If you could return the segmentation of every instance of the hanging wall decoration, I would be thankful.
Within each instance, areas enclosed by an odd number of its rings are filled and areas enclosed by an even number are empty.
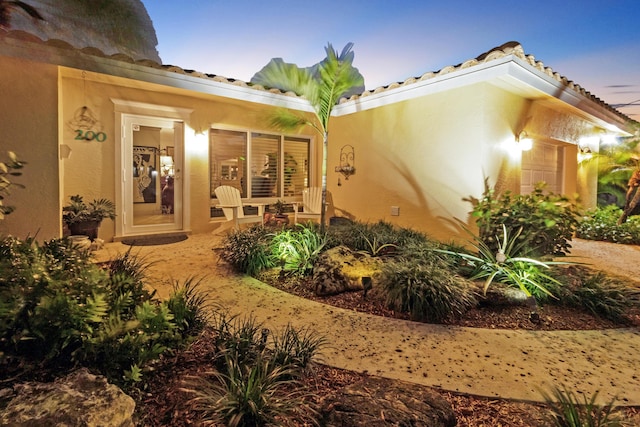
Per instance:
[[[102,125],[92,110],[87,106],[86,99],[86,72],[82,71],[83,83],[83,89],[84,105],[76,110],[72,119],[67,122],[68,126],[72,129],[75,134],[74,140],[87,141],[94,141],[102,142],[106,141],[107,137],[106,133],[102,131]]]

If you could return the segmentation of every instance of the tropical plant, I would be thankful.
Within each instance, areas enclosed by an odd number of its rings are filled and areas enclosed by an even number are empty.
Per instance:
[[[385,263],[378,280],[385,295],[387,304],[393,309],[399,312],[409,313],[412,319],[422,321],[440,323],[453,318],[462,316],[467,310],[477,304],[472,288],[462,277],[451,273],[450,269],[444,262],[426,263],[418,261],[409,262],[403,261]]]
[[[116,216],[115,211],[115,205],[112,201],[103,198],[99,199],[95,199],[87,204],[80,195],[73,195],[75,196],[70,196],[71,202],[63,207],[63,221],[69,226],[77,223],[89,221],[95,221],[99,223],[103,220],[108,218],[113,220]]]
[[[485,181],[485,190],[480,200],[471,197],[464,199],[472,203],[473,207],[472,215],[476,220],[479,236],[493,252],[497,251],[499,240],[495,237],[502,232],[502,226],[506,227],[508,233],[515,234],[520,228],[519,236],[520,240],[527,241],[527,245],[519,245],[524,255],[542,256],[547,255],[560,255],[569,253],[571,247],[569,243],[578,224],[579,212],[571,201],[564,196],[545,192],[544,183],[539,183],[531,194],[523,195],[514,195],[509,191],[499,194],[488,186],[489,182]]]
[[[548,296],[555,297],[547,288],[550,286],[562,286],[557,280],[548,274],[543,273],[541,269],[549,270],[551,264],[567,264],[563,262],[543,262],[532,258],[513,256],[513,254],[521,253],[527,244],[527,240],[519,240],[521,229],[517,230],[515,234],[509,236],[506,225],[502,224],[502,238],[495,236],[495,241],[498,242],[496,250],[492,249],[481,238],[470,233],[475,241],[469,243],[476,249],[477,253],[458,252],[441,249],[435,249],[436,251],[452,255],[465,261],[471,272],[469,276],[471,280],[485,279],[483,290],[485,294],[494,281],[519,288],[528,296],[534,296],[538,299]]]
[[[317,425],[317,413],[308,405],[304,404],[304,397],[311,395],[300,383],[293,379],[292,367],[275,365],[269,358],[260,357],[253,363],[249,365],[240,362],[227,354],[225,363],[226,369],[222,372],[212,371],[205,373],[206,377],[188,377],[183,390],[195,396],[190,402],[194,409],[202,414],[203,420],[210,425],[223,425],[233,427],[280,425],[283,419],[296,416],[302,421]]]
[[[582,218],[576,230],[576,237],[590,240],[607,241],[615,243],[630,244],[640,244],[640,215],[629,216],[626,221],[620,224],[618,222],[623,213],[622,209],[617,206],[612,204],[589,211]]]
[[[23,188],[25,187],[21,184],[10,181],[7,177],[14,177],[22,175],[18,170],[22,169],[25,163],[25,162],[19,160],[14,152],[8,151],[9,162],[0,162],[0,220],[3,220],[5,215],[8,215],[16,209],[12,206],[3,205],[4,198],[10,194],[10,187],[13,186]],[[0,20],[1,18],[1,10],[0,12]]]
[[[78,249],[67,239],[57,239],[40,243],[31,238],[24,241],[10,237],[0,240],[0,358],[16,362],[10,369],[27,369],[35,364],[52,372],[57,372],[76,365],[89,367],[105,375],[113,382],[138,381],[150,363],[168,349],[180,347],[191,338],[187,334],[198,331],[175,323],[176,317],[169,306],[188,306],[193,311],[203,310],[195,306],[200,299],[194,297],[188,302],[179,303],[185,294],[170,297],[170,303],[153,300],[152,296],[136,278],[145,277],[135,269],[144,268],[141,262],[121,260],[113,270],[102,268],[93,263],[86,252]]]
[[[327,339],[316,332],[308,328],[299,330],[295,328],[290,324],[288,324],[280,334],[273,334],[272,359],[276,365],[292,367],[297,375],[306,370],[316,358],[319,350],[326,345]]]
[[[576,394],[565,386],[554,388],[550,396],[546,393],[542,393],[550,409],[547,419],[552,425],[558,427],[616,427],[629,426],[617,412],[616,414],[614,405],[615,399],[609,403],[602,406],[595,404],[599,392],[595,392],[589,400],[586,395],[581,403]]]
[[[617,144],[601,146],[599,153],[593,153],[582,162],[586,164],[596,162],[598,170],[598,201],[600,207],[610,204],[614,204],[623,209],[617,222],[620,226],[634,211],[640,203],[640,179],[640,126],[636,125],[635,134]]]
[[[257,226],[244,230],[236,231],[230,234],[225,237],[220,255],[221,258],[229,263],[236,270],[246,274],[254,276],[261,271],[273,267],[273,263],[270,251],[270,244],[272,236],[266,228],[261,226]]]
[[[598,316],[620,323],[628,321],[627,316],[632,308],[640,308],[640,291],[624,282],[600,272],[593,273],[590,269],[573,267],[572,272],[572,285],[561,288],[557,294],[558,300],[553,302],[562,305],[584,309]],[[565,274],[562,269],[557,268],[554,275],[559,278]]]
[[[327,173],[328,127],[332,110],[340,98],[362,92],[364,88],[364,79],[357,69],[352,66],[354,55],[352,51],[353,43],[348,43],[339,55],[329,43],[325,49],[327,56],[323,61],[309,68],[300,68],[294,64],[286,63],[280,58],[274,58],[261,70],[252,77],[251,83],[293,92],[309,101],[314,111],[314,118],[310,119],[305,115],[296,113],[290,110],[279,110],[271,119],[271,124],[274,128],[290,131],[297,129],[305,125],[311,126],[319,132],[323,140],[322,181],[321,228],[323,232],[326,222],[326,214],[325,209],[327,185],[326,181]]]
[[[273,235],[271,243],[271,254],[273,265],[279,265],[283,271],[300,275],[307,275],[312,271],[314,263],[318,256],[324,248],[326,243],[326,237],[323,233],[319,233],[313,225],[296,224],[296,228],[292,229],[285,229]]]
[[[10,24],[11,18],[11,14],[12,10],[20,10],[26,13],[32,18],[40,20],[44,20],[38,11],[33,7],[26,3],[22,1],[16,0],[0,0],[0,29],[8,29],[12,26]]]

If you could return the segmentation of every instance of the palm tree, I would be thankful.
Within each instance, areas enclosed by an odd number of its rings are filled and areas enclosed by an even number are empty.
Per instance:
[[[352,51],[353,43],[348,43],[339,55],[329,43],[325,50],[327,56],[323,61],[309,68],[300,68],[294,64],[285,63],[281,58],[274,58],[260,71],[252,77],[251,83],[286,91],[291,91],[308,100],[314,111],[314,117],[310,119],[302,114],[285,109],[278,110],[270,119],[271,125],[276,128],[286,131],[294,130],[306,125],[311,126],[321,134],[323,139],[322,186],[321,229],[324,230],[326,220],[327,164],[328,126],[332,110],[340,98],[360,93],[364,90],[364,78],[353,65],[354,54]]]
[[[42,16],[38,12],[35,8],[21,1],[11,0],[0,0],[0,29],[5,29],[5,30],[10,28],[10,16],[13,9],[22,10],[30,16],[35,19],[44,20]]]
[[[634,136],[627,138],[620,144],[610,147],[603,147],[600,152],[590,156],[586,162],[597,162],[598,172],[598,193],[613,196],[614,202],[624,210],[618,220],[618,224],[624,223],[640,202],[640,191],[638,191],[640,183],[640,126]]]

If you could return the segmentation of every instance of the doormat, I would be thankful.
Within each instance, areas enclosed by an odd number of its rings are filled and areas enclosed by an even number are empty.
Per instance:
[[[184,234],[179,235],[165,236],[152,236],[136,238],[128,239],[123,239],[120,243],[131,246],[145,246],[164,245],[168,244],[177,243],[185,240],[189,237]]]

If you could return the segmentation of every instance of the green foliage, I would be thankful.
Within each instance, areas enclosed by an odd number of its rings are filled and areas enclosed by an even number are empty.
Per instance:
[[[333,247],[339,245],[344,245],[355,251],[361,251],[376,256],[392,253],[400,246],[412,239],[421,240],[418,233],[405,229],[400,229],[387,222],[381,221],[372,224],[359,222],[355,221],[347,225],[332,227],[328,231],[328,246]]]
[[[512,254],[523,253],[522,246],[528,242],[519,240],[521,229],[509,237],[506,225],[502,224],[502,239],[498,236],[493,237],[498,246],[495,250],[487,245],[484,240],[471,234],[474,239],[470,244],[476,249],[477,254],[436,249],[436,251],[454,256],[464,262],[469,272],[470,280],[476,280],[481,279],[485,280],[483,288],[485,293],[494,281],[518,288],[528,296],[534,296],[537,300],[544,299],[548,296],[554,297],[548,287],[561,287],[560,283],[549,274],[543,273],[543,269],[548,270],[551,264],[566,264],[557,262],[543,262],[530,258],[513,256]]]
[[[578,224],[578,218],[579,214],[575,206],[565,196],[544,192],[544,186],[540,183],[530,195],[514,195],[508,191],[499,195],[485,184],[485,190],[481,199],[468,199],[473,205],[472,215],[475,219],[479,230],[479,238],[495,253],[498,249],[498,240],[494,237],[502,233],[502,226],[506,227],[508,233],[513,234],[522,229],[519,239],[527,244],[520,247],[525,252],[514,255],[536,256],[549,255],[560,255],[569,253],[572,236]]]
[[[378,281],[386,295],[386,300],[389,306],[398,312],[408,312],[413,320],[439,323],[462,315],[471,307],[476,306],[476,300],[470,285],[461,277],[451,273],[450,268],[443,262],[430,263],[398,261],[386,263],[383,268]]]
[[[103,198],[101,199],[95,199],[88,204],[84,202],[83,197],[79,195],[70,196],[71,201],[69,204],[63,207],[63,221],[68,225],[88,221],[95,221],[100,222],[107,218],[114,220],[116,216],[115,211],[115,204],[111,201]]]
[[[311,273],[314,263],[318,256],[324,248],[326,243],[326,238],[324,234],[319,233],[315,226],[311,224],[307,225],[298,224],[292,229],[284,229],[273,235],[270,250],[272,263],[281,267],[283,271],[299,275],[307,275]]]
[[[271,425],[287,417],[316,425],[317,413],[302,401],[309,393],[297,380],[311,363],[322,346],[326,343],[325,339],[308,330],[297,330],[289,325],[280,333],[274,334],[269,343],[270,331],[252,317],[231,316],[221,311],[215,311],[212,317],[213,343],[216,354],[214,362],[217,370],[205,374],[205,378],[199,377],[187,378],[184,391],[195,395],[191,402],[197,411],[201,412],[205,421],[227,425],[248,426]]]
[[[208,323],[211,317],[211,306],[209,302],[209,296],[201,290],[200,286],[201,282],[189,277],[183,284],[176,280],[173,284],[173,291],[167,303],[169,309],[174,316],[174,322],[180,331],[182,336],[195,336],[199,334]]]
[[[231,264],[237,271],[254,276],[262,270],[273,267],[273,264],[270,252],[270,242],[272,237],[264,227],[260,226],[256,226],[246,230],[236,231],[228,235],[223,242],[221,258]]]
[[[599,152],[593,154],[588,160],[584,160],[584,163],[596,162],[598,171],[598,205],[603,208],[611,202],[610,195],[615,197],[614,204],[621,208],[625,205],[627,185],[633,173],[640,165],[638,162],[638,146],[640,140],[637,128],[635,136],[621,140],[619,143],[608,145],[601,144]]]
[[[614,400],[603,406],[597,405],[596,400],[599,392],[595,392],[589,400],[586,395],[581,402],[575,393],[565,386],[561,388],[555,387],[552,392],[551,396],[545,393],[542,394],[551,410],[547,417],[552,426],[561,427],[620,427],[630,425],[623,420],[619,415],[615,413]]]
[[[186,391],[196,396],[190,402],[195,410],[201,412],[204,422],[233,427],[278,425],[283,418],[299,416],[297,418],[316,425],[317,413],[304,403],[303,398],[310,394],[291,377],[291,368],[274,364],[268,359],[261,356],[252,364],[248,365],[240,362],[232,356],[226,355],[225,372],[208,372],[207,378],[192,377],[188,378]]]
[[[275,365],[293,367],[296,374],[301,370],[303,371],[308,368],[317,355],[318,351],[327,344],[327,339],[308,328],[300,330],[296,329],[289,323],[279,335],[274,335],[272,339],[273,343],[272,348],[272,359]]]
[[[589,211],[582,219],[576,230],[576,237],[589,240],[607,241],[615,243],[640,245],[640,216],[631,216],[623,224],[617,224],[618,220],[622,214],[622,209],[614,205],[609,205],[604,207]]]
[[[626,323],[629,310],[634,307],[640,308],[640,291],[601,272],[593,273],[586,269],[575,272],[571,275],[575,283],[571,286],[562,288],[558,294],[558,304],[584,309],[594,314],[618,323]],[[561,270],[557,275],[562,275]]]
[[[5,215],[7,215],[14,211],[15,207],[4,205],[3,202],[6,196],[10,195],[10,187],[13,186],[23,188],[25,187],[22,185],[11,181],[6,177],[14,177],[22,175],[18,170],[22,169],[25,163],[25,162],[19,160],[14,152],[8,151],[9,162],[0,162],[0,220],[3,220]],[[2,27],[1,22],[0,23],[0,27]]]
[[[202,308],[195,307],[202,301],[191,287],[162,303],[154,300],[141,281],[145,264],[128,252],[117,259],[109,269],[102,269],[91,262],[86,252],[79,250],[67,239],[57,239],[39,244],[33,239],[21,240],[9,237],[0,241],[0,362],[14,360],[24,369],[36,364],[53,372],[77,365],[90,367],[102,373],[114,382],[137,381],[148,364],[168,349],[182,346],[188,339],[188,334],[196,330],[185,324]],[[170,306],[182,308],[178,324]]]

